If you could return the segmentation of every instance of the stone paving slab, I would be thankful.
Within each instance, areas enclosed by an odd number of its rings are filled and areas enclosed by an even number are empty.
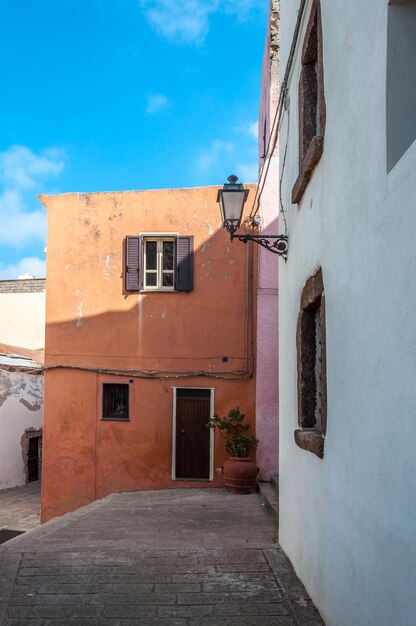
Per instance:
[[[40,525],[40,482],[36,481],[23,486],[0,490],[0,529],[4,528],[14,530],[29,531]]]
[[[239,496],[220,489],[177,490],[114,494],[45,524],[0,546],[0,623],[6,626],[93,625],[107,626],[153,625],[180,626],[322,626],[323,622],[284,554],[276,543],[276,530],[271,518],[266,515],[257,494]]]

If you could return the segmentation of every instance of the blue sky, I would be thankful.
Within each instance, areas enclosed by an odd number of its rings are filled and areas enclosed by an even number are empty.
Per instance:
[[[15,0],[0,3],[0,56],[3,96],[0,100],[0,279],[15,278],[26,271],[40,277],[44,275],[44,249],[46,238],[46,215],[37,198],[37,193],[60,193],[72,191],[105,191],[223,184],[229,173],[236,173],[244,183],[256,180],[257,156],[256,138],[262,58],[266,29],[268,0],[78,0]]]

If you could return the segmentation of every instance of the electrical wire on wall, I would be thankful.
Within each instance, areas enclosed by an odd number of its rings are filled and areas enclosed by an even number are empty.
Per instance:
[[[288,226],[287,221],[286,212],[284,208],[282,197],[282,184],[284,173],[286,161],[289,140],[290,118],[290,107],[288,95],[284,100],[287,113],[287,126],[286,139],[284,153],[282,163],[281,172],[279,180],[279,197],[280,213],[283,219],[285,235],[287,236],[288,232]]]
[[[102,368],[61,364],[54,364],[32,369],[26,373],[39,373],[61,369],[69,369],[130,378],[164,380],[197,377],[206,377],[227,380],[243,380],[252,376],[254,367],[254,309],[252,288],[253,282],[253,256],[251,250],[251,246],[247,246],[245,310],[245,364],[243,370],[227,371],[216,373],[204,370],[158,370],[111,368]],[[281,190],[287,154],[290,122],[290,107],[288,93],[289,78],[299,37],[300,30],[307,0],[301,0],[284,75],[280,90],[278,102],[272,124],[262,167],[259,174],[259,181],[250,211],[249,219],[259,211],[259,204],[268,174],[272,156],[279,138],[283,112],[287,110],[287,130],[286,141],[279,180],[279,205],[284,225],[284,233],[287,237],[287,220],[282,198]]]
[[[253,256],[251,246],[247,246],[246,253],[245,291],[244,310],[245,314],[244,329],[244,369],[218,372],[203,370],[188,370],[174,369],[176,370],[129,368],[109,368],[72,365],[60,363],[42,366],[28,370],[27,373],[37,374],[62,369],[95,373],[120,377],[151,380],[165,380],[203,377],[226,380],[240,381],[252,377],[254,368],[254,321],[253,284]],[[204,358],[210,360],[217,357],[195,357],[196,360]],[[76,355],[81,356],[93,356],[91,355]],[[102,355],[93,355],[98,358]]]
[[[299,37],[300,30],[307,0],[301,0],[288,58],[285,69],[284,78],[281,85],[278,102],[269,136],[267,147],[264,153],[265,157],[259,175],[259,182],[253,202],[250,211],[249,217],[253,217],[259,210],[259,204],[264,188],[268,174],[273,153],[280,135],[280,127],[284,110],[290,111],[289,104],[288,90],[289,78]],[[288,147],[289,125],[289,118],[287,124],[287,135],[281,174],[279,182],[279,204],[284,226],[285,236],[288,236],[286,212],[284,208],[281,193],[281,186]]]

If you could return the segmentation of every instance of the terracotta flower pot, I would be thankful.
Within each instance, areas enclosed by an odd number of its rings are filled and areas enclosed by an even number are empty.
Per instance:
[[[249,493],[255,487],[257,480],[257,475],[259,470],[253,461],[248,457],[231,457],[225,461],[223,468],[223,477],[225,486],[231,491],[235,493],[244,494]]]

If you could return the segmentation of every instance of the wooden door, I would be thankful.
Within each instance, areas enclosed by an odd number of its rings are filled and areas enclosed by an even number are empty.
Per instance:
[[[27,462],[28,478],[28,482],[38,481],[40,476],[39,465],[39,458],[40,454],[39,437],[30,437],[28,441],[28,453]]]
[[[206,427],[210,414],[210,390],[202,389],[177,389],[176,396],[176,462],[175,473],[176,479],[187,479],[208,480],[210,476],[210,430]]]

